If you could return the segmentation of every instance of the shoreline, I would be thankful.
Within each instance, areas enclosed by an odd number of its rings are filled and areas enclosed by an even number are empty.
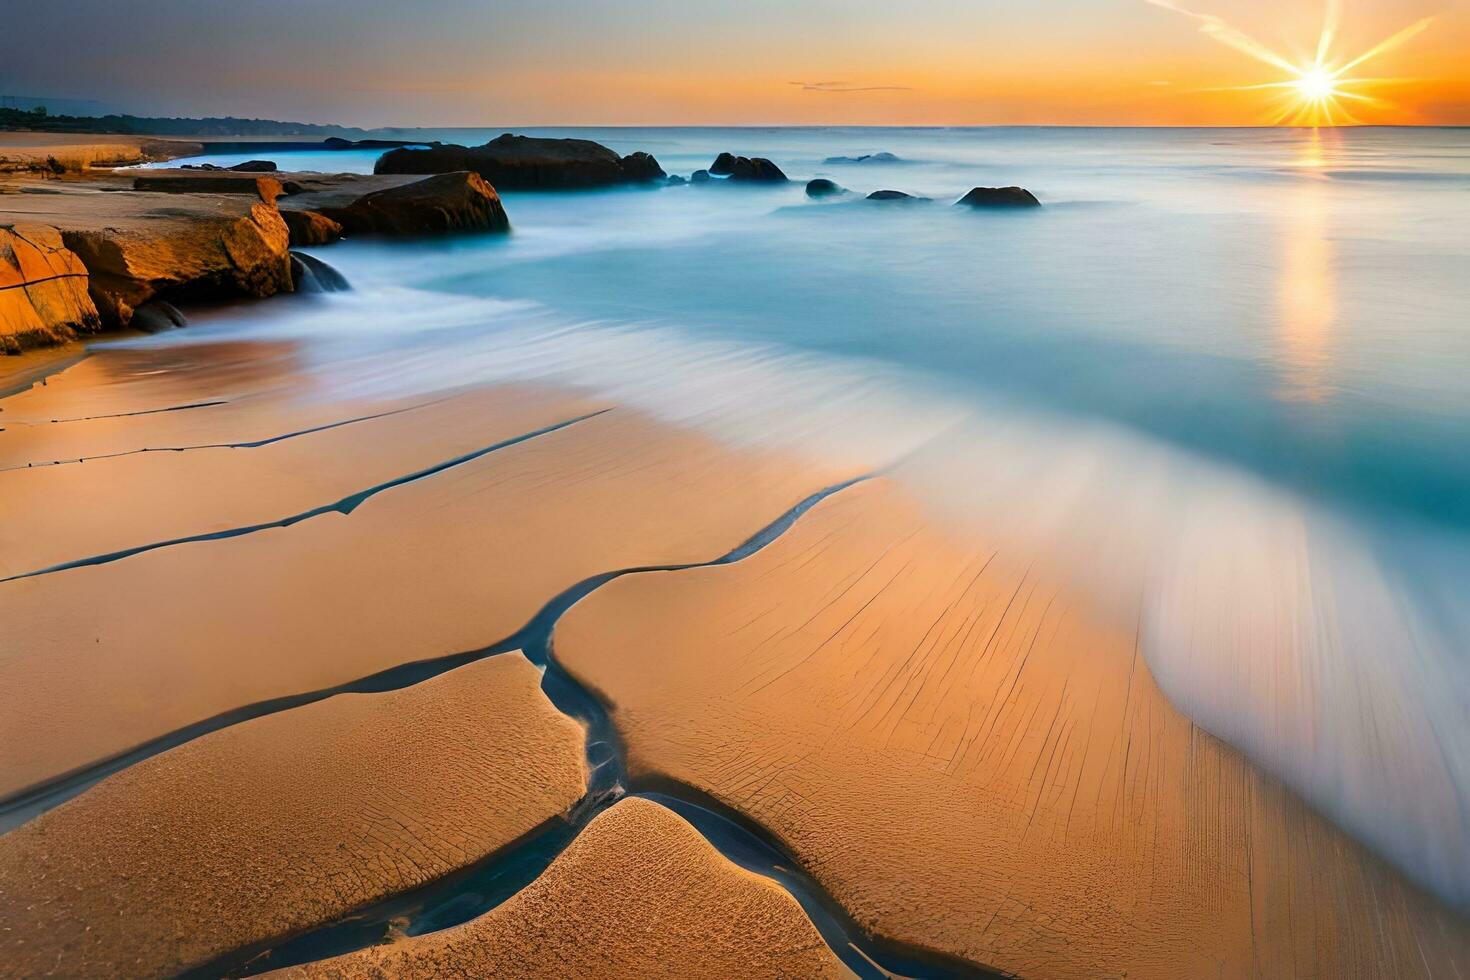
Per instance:
[[[668,915],[668,934],[707,936],[718,922],[739,923],[726,960],[701,960],[697,940],[649,962],[657,938],[610,947],[628,971],[798,962],[812,974],[889,941],[895,958],[1031,976],[1248,976],[1281,964],[1329,975],[1433,975],[1470,964],[1470,933],[1461,910],[1436,899],[1313,808],[1287,783],[1199,726],[1166,696],[1141,652],[1141,618],[1097,608],[1021,539],[983,533],[928,509],[904,478],[759,439],[722,438],[710,419],[673,423],[593,385],[483,383],[396,396],[358,392],[303,342],[175,337],[180,343],[112,349],[41,348],[0,363],[0,499],[14,517],[0,537],[0,615],[16,637],[0,662],[0,917],[25,924],[0,943],[0,960],[85,973],[198,971],[287,963],[303,977],[537,963],[526,936],[619,934],[642,922],[638,903],[594,902],[567,913],[567,896],[601,896],[608,868],[632,869],[656,908],[680,875],[706,875],[711,895],[746,895],[736,910]],[[418,179],[150,171],[182,190],[142,192],[114,174],[71,192],[16,195],[37,208],[92,210],[93,224],[126,228],[134,208],[217,209],[258,228],[296,203],[338,208]],[[466,724],[485,697],[523,722],[487,741]],[[528,880],[486,901],[478,874],[500,882],[501,861]],[[246,193],[199,191],[208,180],[242,182]],[[504,814],[526,818],[513,829],[477,834]],[[268,915],[229,906],[243,888]],[[341,782],[343,807],[317,790]],[[546,751],[515,753],[523,737]]]

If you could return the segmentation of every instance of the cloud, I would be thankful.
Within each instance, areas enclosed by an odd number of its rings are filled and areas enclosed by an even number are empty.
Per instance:
[[[850,93],[884,91],[910,91],[909,86],[861,86],[842,81],[809,82],[799,81],[792,81],[787,84],[799,87],[805,91],[810,91],[832,93]]]

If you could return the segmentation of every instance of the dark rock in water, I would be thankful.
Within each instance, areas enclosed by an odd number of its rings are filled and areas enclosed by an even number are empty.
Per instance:
[[[866,200],[883,201],[913,201],[918,202],[932,200],[929,198],[919,197],[895,190],[887,189],[873,192],[867,196]]]
[[[789,179],[773,162],[766,158],[742,158],[737,158],[735,169],[730,177],[731,180],[740,181],[765,182],[785,182]]]
[[[728,176],[734,172],[736,163],[739,158],[728,152],[722,152],[717,157],[708,172],[712,175]]]
[[[266,160],[250,160],[224,169],[236,172],[274,172],[278,169],[275,162]]]
[[[422,235],[468,230],[509,231],[509,222],[496,190],[479,175],[472,172],[457,172],[433,176],[410,184],[370,193],[343,207],[322,207],[319,212],[340,224],[346,234]]]
[[[342,224],[316,211],[282,209],[281,214],[289,230],[291,246],[306,246],[330,244],[340,239],[343,231]]]
[[[854,157],[850,156],[841,156],[829,157],[824,160],[825,164],[889,163],[902,162],[900,158],[891,153],[885,151],[872,154],[866,154]]]
[[[808,197],[815,198],[846,194],[847,190],[828,178],[817,178],[808,182],[806,186],[806,193]]]
[[[1039,200],[1029,191],[1016,185],[1007,187],[975,187],[956,202],[956,206],[962,205],[974,208],[1024,208],[1041,206]]]
[[[709,171],[701,169],[693,172],[690,177],[690,183],[705,183],[711,181],[712,177]]]
[[[652,182],[663,178],[667,175],[653,156],[647,152],[637,151],[622,158],[621,163],[624,179],[633,182]]]
[[[292,275],[295,291],[299,293],[314,293],[348,291],[351,287],[345,277],[337,270],[318,258],[305,253],[293,251],[290,253]]]
[[[461,171],[475,172],[497,188],[523,190],[582,189],[645,181],[663,177],[663,170],[652,156],[642,152],[623,157],[597,142],[579,139],[547,139],[506,134],[475,148],[449,144],[424,149],[406,148],[393,149],[378,159],[373,172],[380,174],[439,174]]]
[[[666,179],[666,183],[671,186],[684,185],[688,183],[687,179],[680,175],[669,175]]]
[[[766,158],[756,158],[738,157],[726,152],[719,155],[707,172],[713,175],[728,175],[729,179],[736,181],[763,182],[785,182],[788,178],[773,162]]]
[[[133,312],[130,326],[150,334],[154,334],[187,326],[188,320],[175,306],[163,300],[152,300],[137,307]]]
[[[214,164],[204,163],[206,164],[185,164],[181,165],[180,169],[187,170],[214,171],[222,171],[224,168]]]

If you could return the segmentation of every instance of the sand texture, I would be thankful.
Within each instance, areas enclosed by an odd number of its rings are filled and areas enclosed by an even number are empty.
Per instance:
[[[1132,623],[1109,623],[1027,569],[1023,558],[972,546],[934,526],[891,481],[877,479],[843,491],[816,507],[772,547],[732,566],[618,579],[564,616],[555,639],[558,658],[573,674],[604,694],[626,742],[633,776],[670,776],[711,794],[773,831],[856,920],[883,936],[1031,977],[1448,977],[1470,975],[1470,930],[1241,757],[1169,707],[1138,653]]]
[[[766,977],[813,978],[850,976],[828,948],[795,900],[775,883],[731,864],[680,817],[656,803],[629,797],[598,816],[540,878],[501,906],[462,926],[277,974],[273,977],[354,978],[428,978],[484,976],[587,978],[656,976],[689,978]]]
[[[706,561],[720,556],[819,487],[843,477],[777,457],[732,452],[702,437],[664,427],[623,409],[615,409],[374,494],[346,513],[334,510],[291,524],[225,538],[170,545],[112,561],[0,583],[0,620],[8,625],[0,658],[0,798],[107,759],[147,741],[245,705],[336,686],[395,666],[486,647],[520,629],[551,598],[584,578],[625,567]],[[504,413],[484,413],[481,446],[584,413],[581,401],[547,412],[546,402],[524,397]],[[235,478],[262,493],[296,493],[270,475],[268,448],[247,455],[257,472]],[[324,469],[367,467],[367,461],[328,454],[315,462]],[[405,445],[371,444],[371,455],[413,452]],[[393,428],[400,443],[440,438]],[[144,507],[138,519],[172,520],[165,509]],[[337,500],[336,485],[317,504]],[[50,476],[30,469],[13,477]],[[144,453],[148,465],[168,462]]]
[[[554,708],[539,689],[540,673],[519,654],[505,654],[399,691],[370,695],[345,695],[219,731],[120,773],[0,840],[0,976],[164,976],[236,949],[325,923],[378,898],[413,888],[491,854],[569,809],[584,793],[583,731]]]

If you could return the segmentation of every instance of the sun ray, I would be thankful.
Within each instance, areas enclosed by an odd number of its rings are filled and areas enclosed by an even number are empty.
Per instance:
[[[1186,16],[1198,22],[1201,34],[1288,74],[1285,81],[1196,89],[1201,92],[1246,91],[1283,91],[1290,100],[1268,117],[1270,125],[1313,126],[1361,125],[1361,121],[1341,103],[1344,99],[1377,108],[1391,107],[1393,103],[1364,92],[1350,91],[1346,88],[1404,83],[1407,79],[1346,77],[1349,71],[1405,44],[1427,29],[1436,18],[1426,17],[1407,26],[1342,64],[1332,61],[1332,49],[1338,37],[1341,14],[1341,0],[1325,0],[1323,22],[1312,61],[1297,65],[1215,15],[1196,12],[1168,0],[1145,0],[1152,5]]]
[[[1412,24],[1386,39],[1337,69],[1337,73],[1344,73],[1380,55],[1399,47],[1425,30],[1431,25],[1435,18],[1431,16],[1422,19]]]

